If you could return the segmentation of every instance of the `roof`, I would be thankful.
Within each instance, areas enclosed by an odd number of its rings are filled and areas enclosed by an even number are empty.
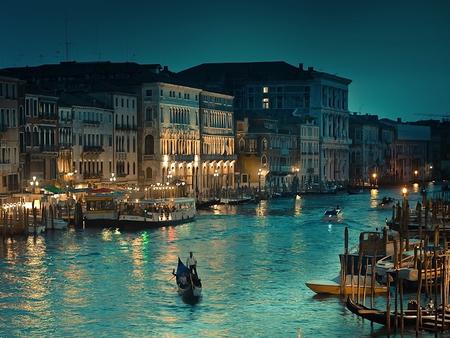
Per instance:
[[[58,194],[65,193],[66,191],[66,190],[53,186],[45,186],[41,188],[43,189],[50,192],[56,194],[54,193]]]

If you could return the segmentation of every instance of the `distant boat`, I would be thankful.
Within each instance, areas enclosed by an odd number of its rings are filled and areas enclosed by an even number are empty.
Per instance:
[[[206,200],[204,201],[200,200],[196,200],[196,209],[199,210],[205,210],[209,209],[215,205],[220,204],[221,201],[220,198],[215,198],[211,200]]]
[[[363,194],[364,192],[364,188],[361,186],[348,186],[347,189],[348,194],[352,194],[350,195],[357,194]]]
[[[380,210],[391,210],[393,205],[395,205],[395,199],[390,197],[383,197],[381,201],[377,204],[376,208]]]
[[[323,215],[321,219],[325,222],[340,222],[342,218],[342,210],[338,207],[334,207],[336,208],[331,208],[326,210]]]
[[[196,204],[194,198],[184,198],[153,199],[151,200],[139,200],[125,204],[119,215],[117,226],[120,230],[137,230],[168,226],[172,226],[186,223],[194,221],[196,214]]]

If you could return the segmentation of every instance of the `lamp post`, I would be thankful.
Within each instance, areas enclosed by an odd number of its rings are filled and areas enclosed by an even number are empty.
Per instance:
[[[402,189],[403,201],[404,218],[404,222],[406,222],[407,216],[407,200],[406,198],[408,194],[408,189],[405,185]]]
[[[373,173],[372,177],[373,175],[373,180],[374,182],[376,188],[377,186],[377,173]]]
[[[417,181],[418,183],[418,170],[415,170],[414,173],[416,183]]]
[[[214,194],[214,198],[218,197],[217,196],[218,184],[218,172],[216,168],[213,175],[214,177],[214,190],[215,190]]]
[[[112,188],[114,185],[115,187],[116,179],[117,179],[114,172],[112,172],[111,175],[110,180]]]
[[[262,174],[262,170],[260,167],[258,170],[258,194],[261,195],[261,182]]]
[[[36,189],[38,189],[39,183],[39,181],[38,181],[36,176],[33,176],[31,181],[30,184],[32,188],[34,193],[36,193]]]

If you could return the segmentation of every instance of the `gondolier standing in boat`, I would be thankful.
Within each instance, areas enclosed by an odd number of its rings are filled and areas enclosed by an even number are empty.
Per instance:
[[[187,260],[187,262],[186,264],[189,268],[191,272],[191,273],[195,273],[197,276],[196,264],[197,266],[197,260],[194,255],[193,257],[193,252],[190,252],[190,254]]]

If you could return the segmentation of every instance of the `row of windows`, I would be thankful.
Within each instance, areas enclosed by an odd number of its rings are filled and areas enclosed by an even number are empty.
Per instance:
[[[131,108],[135,109],[135,99],[123,98],[116,97],[115,100],[115,107],[119,107],[119,101],[120,103],[120,107],[123,107],[130,108],[130,100],[131,102]]]
[[[149,89],[148,88],[145,92],[145,96],[150,98],[153,97],[153,90]],[[169,91],[169,97],[172,98],[176,98],[177,96],[175,91]],[[185,100],[190,100],[190,93],[183,93],[183,96]],[[160,96],[163,97],[164,97],[164,92],[161,88],[160,92]],[[182,93],[180,92],[178,92],[178,98],[181,99],[182,97]],[[195,95],[195,101],[198,101],[198,97],[199,96]]]
[[[27,98],[25,101],[25,112],[26,116],[31,116],[36,117],[40,115],[41,114],[54,114],[56,113],[55,108],[56,108],[56,104],[55,103],[43,102],[39,102],[38,99],[33,99]]]
[[[17,120],[16,122],[17,116],[16,111],[14,108],[11,112],[10,109],[0,109],[0,131],[3,131],[4,127],[9,128],[9,127],[16,128],[17,126]]]
[[[103,171],[104,167],[103,161],[98,162],[84,161],[80,161],[78,164],[78,170],[80,174],[95,174],[95,175],[99,174],[103,175]],[[132,169],[130,170],[130,163],[128,162],[126,163],[121,161],[117,161],[116,166],[114,172],[118,177],[122,174],[130,175],[130,171],[133,176],[136,175],[136,164],[134,161],[132,164]],[[113,173],[112,166],[112,162],[109,162],[109,171]],[[77,166],[75,161],[72,167],[76,168]]]
[[[0,97],[4,97],[8,99],[16,99],[17,97],[16,88],[16,84],[14,83],[10,83],[12,84],[5,82],[6,83],[0,82]]]

